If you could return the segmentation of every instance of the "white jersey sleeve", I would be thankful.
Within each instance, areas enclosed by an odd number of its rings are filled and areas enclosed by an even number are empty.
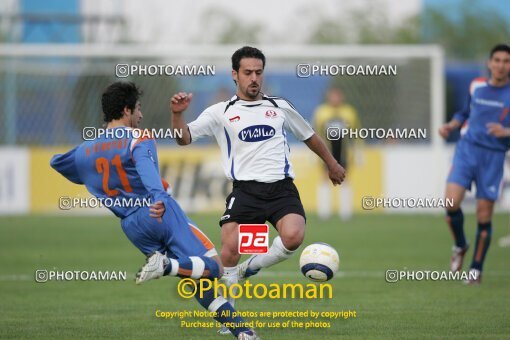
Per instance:
[[[219,103],[209,107],[202,112],[194,121],[189,123],[188,126],[191,137],[192,142],[207,136],[211,137],[217,135],[218,131],[222,130],[221,113],[221,109],[227,104],[223,103]]]
[[[295,109],[290,103],[283,99],[277,100],[278,105],[285,113],[285,117],[284,128],[290,131],[297,139],[301,141],[305,141],[311,137],[315,133],[313,129],[310,125]]]

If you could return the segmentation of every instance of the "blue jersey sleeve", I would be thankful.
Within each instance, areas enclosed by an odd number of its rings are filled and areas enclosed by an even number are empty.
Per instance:
[[[164,189],[162,181],[160,177],[158,167],[156,146],[154,140],[148,139],[136,144],[132,151],[132,154],[136,169],[145,188],[151,195],[155,201],[164,201],[168,196]]]
[[[76,150],[79,148],[77,147],[64,154],[58,154],[53,156],[50,162],[51,167],[61,174],[69,180],[74,183],[79,184],[84,184],[80,178],[76,164],[75,160]]]
[[[453,119],[457,120],[458,121],[463,125],[470,115],[471,95],[468,95],[467,103],[465,107],[461,110],[455,113],[453,117]]]

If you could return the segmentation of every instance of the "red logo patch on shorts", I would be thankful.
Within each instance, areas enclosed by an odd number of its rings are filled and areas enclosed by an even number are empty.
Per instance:
[[[269,228],[267,224],[239,224],[239,254],[264,254],[268,252],[269,236]]]

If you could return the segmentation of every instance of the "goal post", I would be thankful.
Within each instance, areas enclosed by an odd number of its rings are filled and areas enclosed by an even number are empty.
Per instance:
[[[365,164],[354,165],[349,170],[353,182],[356,202],[365,191],[380,195],[441,197],[451,151],[439,137],[436,132],[444,119],[444,57],[441,47],[434,45],[347,45],[343,46],[323,45],[259,45],[267,59],[263,91],[289,100],[307,120],[311,121],[315,108],[323,102],[327,88],[337,86],[344,92],[345,100],[355,108],[359,115],[362,127],[369,129],[426,129],[426,137],[417,139],[382,139],[370,137],[365,140]],[[100,95],[107,85],[118,80],[135,81],[142,89],[143,127],[151,128],[168,127],[170,120],[168,107],[170,95],[178,91],[194,92],[194,99],[186,115],[187,122],[192,120],[209,105],[228,98],[236,92],[231,76],[231,56],[240,45],[76,45],[0,44],[0,144],[20,146],[50,146],[73,145],[82,142],[81,130],[85,126],[102,126]],[[165,168],[171,176],[181,176],[182,192],[176,194],[178,199],[187,200],[186,207],[218,207],[224,203],[208,204],[213,196],[217,199],[222,196],[213,193],[227,191],[225,182],[204,180],[207,172],[221,177],[222,173],[211,162],[201,163],[199,155],[189,156],[197,158],[190,162],[186,158],[170,161]],[[296,162],[297,181],[307,194],[305,205],[314,210],[314,191],[321,169],[316,157],[292,138],[292,156],[300,160]],[[331,74],[331,72],[347,66],[356,70],[360,67],[391,66],[396,68],[396,74],[369,75],[344,73]],[[326,68],[330,74],[303,74],[300,65],[321,69]],[[315,166],[312,170],[298,167],[311,162]],[[173,141],[164,141],[159,145],[173,147]],[[196,200],[184,195],[196,195]]]

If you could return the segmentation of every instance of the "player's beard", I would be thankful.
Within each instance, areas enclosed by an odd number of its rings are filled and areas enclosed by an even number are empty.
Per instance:
[[[255,93],[255,88],[252,88],[252,85],[254,84],[250,84],[247,88],[244,94],[245,94],[245,96],[253,100],[256,100],[260,93],[260,87],[257,83],[256,91]]]

